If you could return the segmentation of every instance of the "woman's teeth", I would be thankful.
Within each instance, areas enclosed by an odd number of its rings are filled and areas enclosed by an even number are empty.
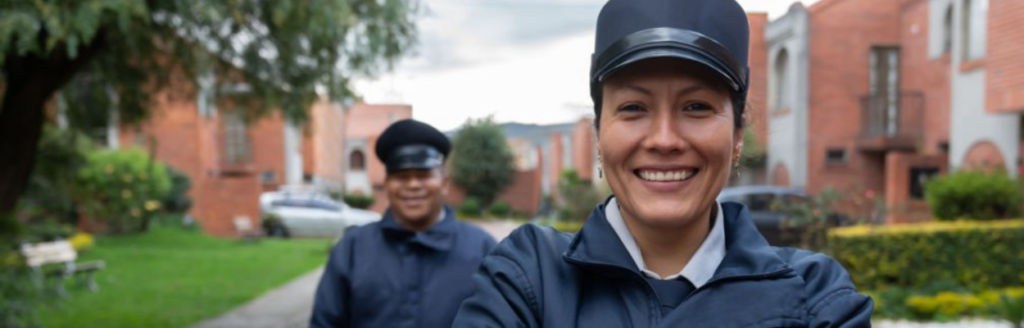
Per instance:
[[[682,181],[687,179],[692,176],[695,172],[695,170],[666,171],[644,171],[639,171],[639,176],[643,179],[649,181],[663,182],[670,181]]]

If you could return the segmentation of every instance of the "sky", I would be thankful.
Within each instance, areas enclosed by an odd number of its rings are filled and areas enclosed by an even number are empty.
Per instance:
[[[496,121],[544,124],[574,122],[583,116],[593,114],[587,81],[596,19],[604,0],[432,0],[421,2],[425,7],[418,21],[419,41],[411,53],[397,63],[392,71],[375,78],[356,78],[354,86],[367,103],[391,104],[396,103],[413,105],[413,117],[443,130],[453,130],[468,120],[492,116]],[[795,0],[738,0],[747,12],[767,12],[770,19],[782,16]],[[800,0],[807,6],[819,0]]]

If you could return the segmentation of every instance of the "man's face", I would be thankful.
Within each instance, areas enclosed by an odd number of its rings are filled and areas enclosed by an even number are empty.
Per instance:
[[[448,192],[449,181],[439,168],[433,169],[416,169],[402,170],[388,173],[385,182],[385,188],[392,213],[400,224],[412,230],[424,230],[430,227],[439,216]]]

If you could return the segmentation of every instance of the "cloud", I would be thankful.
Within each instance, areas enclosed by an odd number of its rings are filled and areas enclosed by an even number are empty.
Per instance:
[[[420,41],[416,53],[398,64],[393,72],[376,79],[359,79],[354,86],[370,103],[408,103],[414,107],[414,117],[446,130],[455,128],[470,118],[478,118],[493,115],[496,120],[529,123],[556,123],[572,121],[592,112],[587,79],[593,43],[594,24],[604,0],[433,0],[425,3],[427,11],[419,21]],[[738,0],[748,12],[768,12],[771,19],[783,15],[793,1],[784,0]],[[805,5],[819,0],[804,0]]]

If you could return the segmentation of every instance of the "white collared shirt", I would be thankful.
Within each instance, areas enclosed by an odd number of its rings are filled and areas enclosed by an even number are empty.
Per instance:
[[[606,206],[606,218],[633,260],[642,273],[651,278],[667,280],[685,277],[695,288],[699,288],[708,282],[712,277],[724,258],[726,253],[725,245],[724,220],[721,204],[716,202],[717,214],[710,232],[684,268],[677,274],[664,278],[647,269],[640,250],[628,227],[625,223],[618,206],[617,200],[613,197]]]

